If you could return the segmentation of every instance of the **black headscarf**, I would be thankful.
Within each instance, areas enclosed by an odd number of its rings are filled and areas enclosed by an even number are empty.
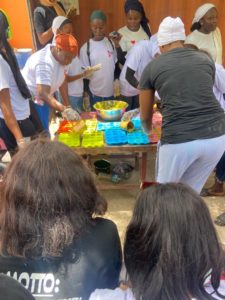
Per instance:
[[[148,25],[149,21],[147,17],[146,16],[142,3],[137,0],[126,0],[124,7],[125,14],[127,14],[130,10],[134,10],[137,11],[142,14],[142,16],[141,25],[146,33],[149,37],[149,38],[151,37],[151,33],[150,29]]]
[[[4,13],[0,10],[0,53],[9,65],[13,74],[15,80],[19,90],[22,96],[26,99],[31,98],[31,96],[30,92],[22,75],[19,68],[18,63],[13,50],[9,43],[8,42],[8,36],[9,24],[6,17]],[[4,48],[5,52],[3,50]]]

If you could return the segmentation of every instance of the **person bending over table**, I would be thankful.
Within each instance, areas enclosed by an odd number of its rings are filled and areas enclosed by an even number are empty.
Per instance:
[[[184,25],[180,18],[175,18],[167,17],[160,24],[157,36],[158,43],[162,54],[157,58],[148,64],[143,73],[139,84],[140,92],[140,108],[142,125],[147,133],[150,133],[152,119],[154,99],[154,92],[157,90],[161,100],[161,107],[163,119],[162,132],[158,154],[157,182],[161,183],[170,182],[182,182],[188,184],[199,193],[207,179],[221,157],[224,151],[225,139],[225,115],[213,92],[213,88],[215,72],[215,65],[211,58],[206,54],[194,49],[184,47],[185,33]]]
[[[79,114],[70,108],[66,87],[65,76],[66,66],[70,64],[73,58],[77,56],[78,47],[76,39],[71,34],[58,34],[55,39],[55,45],[47,45],[42,49],[31,55],[27,61],[22,71],[25,80],[34,98],[35,103],[35,107],[37,111],[44,128],[48,131],[49,123],[49,106],[58,111],[63,113],[64,117],[70,120],[74,120],[79,119]],[[64,104],[61,103],[55,99],[54,94],[59,88],[60,90]]]
[[[71,107],[80,113],[80,112],[84,111],[83,99],[84,87],[83,79],[89,77],[95,72],[90,69],[88,69],[82,70],[82,65],[78,54],[72,61],[70,65],[68,65],[66,73],[66,80],[68,84],[68,94]],[[62,16],[58,16],[53,20],[52,29],[52,30],[54,34],[53,43],[55,38],[57,34],[63,33],[67,34],[71,34],[73,33],[72,22],[67,18]]]

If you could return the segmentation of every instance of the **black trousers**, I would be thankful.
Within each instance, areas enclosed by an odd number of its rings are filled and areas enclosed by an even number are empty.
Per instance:
[[[11,132],[8,128],[6,124],[4,119],[0,118],[0,136],[3,140],[5,144],[7,149],[10,153],[12,155],[16,152],[17,148],[17,143],[15,138]],[[26,137],[34,137],[37,135],[37,131],[34,124],[33,123],[30,118],[28,118],[21,121],[17,121],[23,136]]]

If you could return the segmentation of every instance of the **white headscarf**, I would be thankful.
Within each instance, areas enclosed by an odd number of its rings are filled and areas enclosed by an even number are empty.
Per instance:
[[[195,13],[194,18],[192,22],[192,24],[193,24],[200,21],[201,18],[204,17],[204,16],[210,9],[215,7],[215,5],[211,3],[206,3],[204,4],[197,9]]]
[[[161,46],[172,43],[173,42],[181,40],[184,41],[186,38],[184,25],[182,21],[179,17],[175,18],[169,16],[165,18],[164,18],[162,22],[161,22],[158,30],[157,37],[158,45]]]
[[[52,29],[54,36],[57,34],[57,31],[61,26],[64,21],[68,19],[67,18],[63,16],[59,16],[55,17],[52,23]]]

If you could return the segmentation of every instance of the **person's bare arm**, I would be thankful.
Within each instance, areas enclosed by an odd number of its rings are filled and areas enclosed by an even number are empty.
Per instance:
[[[8,128],[11,132],[15,138],[17,142],[22,139],[23,139],[23,136],[20,129],[13,111],[12,108],[10,98],[9,88],[8,90],[7,88],[0,91],[0,107],[2,111],[2,113],[4,117],[5,122]]]
[[[79,79],[83,79],[84,78],[84,74],[82,73],[78,73],[80,74],[72,75],[66,75],[66,79],[68,83],[75,81]]]
[[[139,97],[140,109],[140,115],[142,126],[146,133],[148,133],[151,131],[152,123],[153,110],[154,100],[154,90],[148,89],[150,90],[141,90],[140,93]]]
[[[37,97],[41,99],[42,101],[46,102],[50,106],[60,112],[64,111],[66,107],[64,105],[57,101],[53,95],[51,95],[51,87],[47,85],[39,84],[37,86]]]
[[[198,50],[198,47],[196,45],[190,44],[184,44],[184,47],[191,48],[197,50]]]
[[[53,38],[53,34],[51,26],[47,31],[43,32],[37,32],[38,39],[41,45],[45,45]]]
[[[59,89],[62,97],[63,103],[65,106],[69,106],[70,104],[68,93],[68,84],[66,78],[63,83],[60,87]]]
[[[95,71],[99,70],[99,68],[97,64],[96,66],[90,67],[86,69],[82,72],[75,75],[71,75],[65,74],[66,78],[66,81],[69,83],[79,79],[90,78],[93,74]]]

